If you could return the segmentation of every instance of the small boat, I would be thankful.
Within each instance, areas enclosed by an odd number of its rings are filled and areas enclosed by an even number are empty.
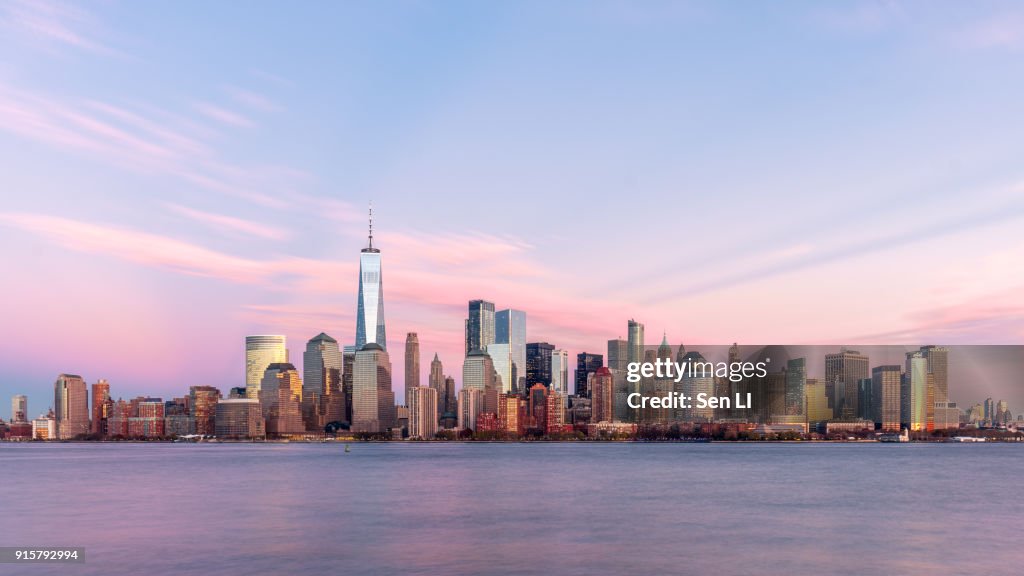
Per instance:
[[[349,453],[350,451],[350,445],[346,443],[344,451],[345,453]]]

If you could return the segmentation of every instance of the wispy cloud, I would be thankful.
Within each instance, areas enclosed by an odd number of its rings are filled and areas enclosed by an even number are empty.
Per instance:
[[[209,118],[230,126],[249,128],[253,127],[254,123],[246,117],[236,112],[211,104],[204,102],[198,102],[193,105],[200,113]]]
[[[289,237],[290,233],[285,229],[270,224],[252,221],[230,216],[203,211],[176,204],[167,203],[165,205],[169,210],[219,231],[231,233],[239,233],[271,240],[283,240]]]
[[[235,102],[252,110],[260,112],[272,112],[277,111],[281,108],[268,97],[253,91],[233,86],[227,86],[223,89]]]
[[[0,5],[0,23],[11,31],[20,32],[46,45],[60,45],[102,54],[124,56],[120,53],[98,39],[100,26],[98,22],[90,13],[75,5],[44,0],[11,0]]]

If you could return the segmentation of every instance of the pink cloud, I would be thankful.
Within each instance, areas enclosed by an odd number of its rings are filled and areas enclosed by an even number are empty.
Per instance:
[[[272,240],[283,240],[289,237],[290,233],[286,230],[269,224],[251,221],[235,217],[202,211],[175,204],[168,203],[164,205],[172,211],[210,227],[219,231],[236,232]]]

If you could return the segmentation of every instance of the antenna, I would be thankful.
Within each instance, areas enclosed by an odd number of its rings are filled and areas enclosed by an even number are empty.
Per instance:
[[[373,219],[372,200],[369,204],[369,248],[373,248],[372,244],[373,236]]]

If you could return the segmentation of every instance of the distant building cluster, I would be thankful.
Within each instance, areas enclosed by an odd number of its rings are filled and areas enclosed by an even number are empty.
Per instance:
[[[405,398],[396,405],[391,360],[387,350],[381,251],[373,246],[372,210],[369,239],[360,256],[355,344],[343,346],[324,332],[307,341],[299,370],[290,358],[284,335],[254,335],[245,338],[245,386],[230,389],[226,396],[213,386],[191,386],[187,395],[169,400],[151,397],[113,400],[110,384],[102,379],[89,386],[79,374],[59,374],[54,384],[54,405],[47,414],[30,421],[27,396],[13,396],[10,423],[0,422],[0,436],[13,440],[188,438],[303,438],[343,432],[369,437],[423,439],[472,436],[489,438],[560,437],[616,438],[632,436],[652,427],[670,427],[680,433],[756,431],[779,433],[847,433],[867,430],[929,432],[970,427],[1008,426],[1014,421],[1006,402],[988,399],[964,412],[949,400],[949,350],[929,345],[907,354],[903,364],[871,365],[868,356],[847,348],[824,356],[824,373],[810,377],[806,358],[789,358],[783,347],[765,347],[744,359],[735,343],[728,351],[728,363],[771,360],[772,371],[736,382],[711,373],[688,373],[677,378],[642,377],[637,383],[626,380],[629,364],[675,361],[704,364],[702,352],[670,345],[665,335],[658,347],[646,346],[644,324],[631,319],[626,324],[626,339],[608,339],[606,354],[577,353],[574,372],[570,372],[568,352],[548,342],[528,342],[527,313],[513,309],[496,310],[495,303],[480,299],[468,301],[461,390],[435,352],[425,385],[421,382],[420,343],[416,332],[407,333],[404,352]],[[650,397],[677,394],[753,398],[751,407],[630,408],[626,398],[635,393]]]

